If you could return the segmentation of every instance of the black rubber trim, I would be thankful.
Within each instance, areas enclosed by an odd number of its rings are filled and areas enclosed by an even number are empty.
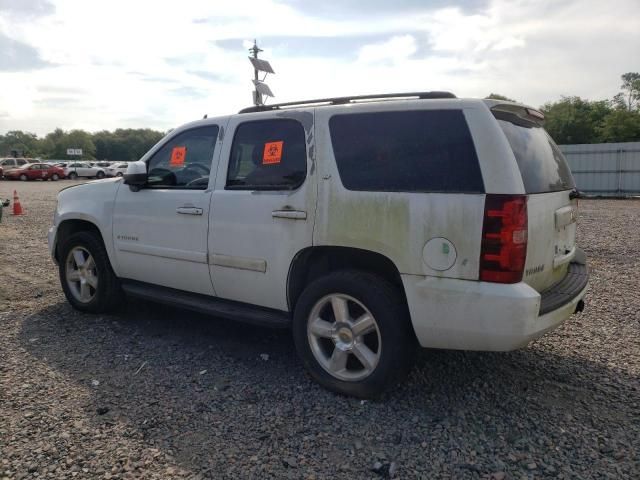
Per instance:
[[[559,308],[569,303],[578,296],[579,293],[587,286],[589,275],[587,265],[573,262],[569,265],[567,275],[558,283],[541,293],[541,301],[539,315],[543,315]]]
[[[132,280],[121,279],[123,291],[128,295],[150,301],[200,312],[205,314],[227,318],[233,320],[251,324],[275,328],[289,328],[291,324],[291,317],[288,312],[232,301],[211,296],[188,292]]]

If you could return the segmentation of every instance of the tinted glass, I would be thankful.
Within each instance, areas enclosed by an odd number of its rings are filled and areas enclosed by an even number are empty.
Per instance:
[[[512,149],[520,170],[526,193],[541,193],[573,189],[575,186],[573,178],[565,158],[551,138],[541,126],[523,120],[513,115],[494,112],[503,131]]]
[[[215,145],[218,133],[218,126],[211,126],[195,128],[181,133],[170,139],[148,160],[148,180],[147,186],[152,187],[173,188],[206,189],[211,168]]]
[[[235,134],[230,157],[226,188],[233,189],[268,190],[294,189],[302,184],[306,176],[306,146],[304,129],[299,122],[289,119],[270,120],[247,122],[239,125]]]
[[[330,133],[337,165],[343,185],[350,190],[420,192],[484,192],[484,186],[473,142],[463,113],[459,110],[427,110],[423,111],[388,112],[336,115],[330,119]]]

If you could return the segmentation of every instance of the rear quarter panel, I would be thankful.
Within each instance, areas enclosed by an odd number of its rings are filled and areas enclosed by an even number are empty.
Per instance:
[[[428,109],[464,109],[470,105],[461,100],[450,101],[431,100],[420,102],[391,102],[384,104],[317,108],[316,131],[320,174],[317,219],[314,234],[314,245],[345,246],[369,250],[384,255],[391,260],[402,274],[425,275],[447,278],[478,279],[478,274],[484,203],[484,194],[383,192],[351,191],[343,186],[335,161],[329,128],[329,120],[332,115],[352,112],[417,110]],[[443,270],[434,270],[424,260],[423,250],[428,240],[440,237],[450,240],[455,250],[455,260],[450,268]]]

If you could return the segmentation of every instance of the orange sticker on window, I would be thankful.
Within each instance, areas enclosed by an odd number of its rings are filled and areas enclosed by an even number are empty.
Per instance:
[[[172,150],[170,161],[170,166],[183,166],[185,162],[186,156],[186,146],[175,146]]]
[[[284,141],[277,141],[275,142],[271,142],[265,143],[263,154],[263,164],[276,164],[281,162],[283,146]]]

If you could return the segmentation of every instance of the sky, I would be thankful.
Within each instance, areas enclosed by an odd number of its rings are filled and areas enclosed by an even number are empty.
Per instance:
[[[325,0],[316,3],[305,0],[182,0],[178,2],[136,0],[0,0],[0,134],[15,129],[43,135],[56,128],[95,131],[122,128],[149,128],[167,130],[203,116],[227,115],[251,104],[253,70],[246,56],[254,38],[262,49],[261,58],[268,59],[276,72],[265,79],[275,96],[269,103],[335,96],[414,91],[447,90],[461,97],[483,97],[494,91],[535,107],[569,94],[593,100],[610,98],[619,91],[621,73],[640,70],[640,0],[467,0],[456,2],[440,0]]]

